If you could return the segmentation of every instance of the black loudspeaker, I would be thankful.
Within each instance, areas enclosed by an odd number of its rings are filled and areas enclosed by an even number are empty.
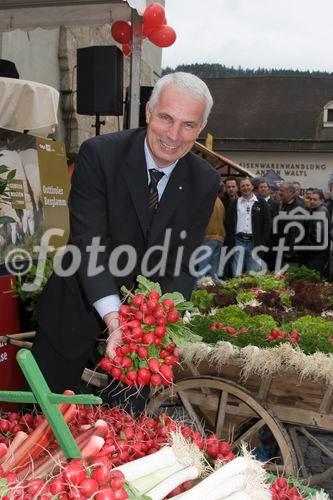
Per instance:
[[[77,113],[85,115],[99,115],[119,116],[123,115],[123,55],[120,49],[115,46],[94,46],[90,47],[77,49]]]
[[[16,68],[16,64],[11,61],[3,59],[0,59],[0,76],[3,77],[14,78],[18,79],[19,78],[19,74]]]
[[[146,126],[145,112],[146,104],[148,101],[152,92],[153,88],[152,86],[140,86],[140,98],[139,121],[139,127],[143,127]],[[126,96],[125,106],[124,121],[124,129],[129,129],[129,90],[127,87]]]

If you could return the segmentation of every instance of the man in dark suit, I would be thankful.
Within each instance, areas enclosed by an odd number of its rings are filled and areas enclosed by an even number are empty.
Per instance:
[[[258,184],[258,195],[265,199],[269,207],[272,221],[273,224],[274,217],[278,215],[279,211],[279,203],[271,197],[272,190],[267,181],[262,179]],[[271,230],[269,245],[269,250],[263,257],[270,271],[274,271],[275,267],[275,253],[272,248],[277,244],[277,239],[275,234],[274,236]]]
[[[136,129],[96,137],[87,141],[81,146],[72,180],[72,187],[69,201],[71,230],[68,250],[62,262],[68,269],[77,267],[75,272],[55,272],[44,290],[38,306],[37,315],[39,327],[33,349],[33,353],[52,390],[59,392],[67,388],[77,390],[81,374],[104,329],[108,333],[106,353],[111,358],[121,341],[122,333],[119,327],[118,311],[120,304],[119,290],[122,285],[132,288],[137,274],[145,274],[149,279],[159,282],[163,291],[181,291],[188,299],[195,284],[195,263],[192,254],[202,243],[205,230],[219,189],[220,177],[208,163],[191,152],[193,144],[206,123],[213,102],[206,84],[194,75],[183,73],[174,73],[161,78],[156,84],[146,108],[147,129]]]
[[[226,219],[226,238],[225,243],[229,251],[236,247],[237,249],[232,258],[231,265],[233,278],[243,273],[262,271],[262,262],[259,257],[261,256],[253,254],[257,247],[268,245],[271,232],[271,221],[270,210],[265,200],[253,193],[253,186],[249,178],[242,178],[239,183],[241,196],[229,204],[228,211],[228,215]]]

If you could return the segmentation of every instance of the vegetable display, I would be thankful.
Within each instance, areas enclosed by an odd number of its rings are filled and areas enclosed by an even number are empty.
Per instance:
[[[0,497],[6,500],[13,499],[83,499],[92,498],[98,500],[161,500],[165,498],[200,500],[204,494],[211,499],[224,499],[234,495],[252,500],[286,498],[297,500],[312,497],[302,495],[301,490],[282,477],[269,484],[267,475],[262,464],[249,454],[244,447],[240,451],[240,456],[234,457],[229,444],[212,435],[205,438],[184,424],[178,424],[165,414],[155,418],[144,416],[136,419],[120,408],[87,408],[80,406],[70,405],[61,409],[65,413],[73,406],[69,420],[70,427],[83,452],[83,458],[68,461],[62,456],[43,417],[27,413],[23,416],[13,413],[1,416],[0,423]],[[317,500],[329,499],[323,492],[317,494]],[[30,447],[25,446],[20,454],[20,449],[29,439]],[[8,467],[8,461],[13,459],[16,465]],[[289,496],[282,496],[281,491],[287,492]],[[19,438],[20,443],[13,443]],[[47,438],[42,438],[46,432]]]

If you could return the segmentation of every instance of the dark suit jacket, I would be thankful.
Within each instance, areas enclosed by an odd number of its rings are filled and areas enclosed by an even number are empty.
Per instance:
[[[190,257],[194,249],[202,243],[204,234],[219,188],[220,176],[207,162],[190,152],[178,161],[161,199],[150,229],[148,213],[148,181],[144,151],[145,129],[136,129],[95,137],[82,144],[78,158],[78,164],[74,172],[69,203],[71,230],[69,243],[78,247],[81,253],[81,262],[77,272],[69,277],[59,277],[54,273],[44,290],[38,305],[37,316],[40,329],[48,335],[55,348],[66,357],[73,359],[88,350],[105,327],[92,305],[97,300],[110,294],[117,294],[121,285],[132,286],[138,273],[144,274],[140,264],[146,251],[156,245],[163,245],[167,228],[172,228],[168,249],[165,276],[159,277],[156,271],[149,279],[159,281],[163,291],[180,291],[188,298],[195,283],[188,266]],[[118,260],[118,268],[126,267],[127,259],[125,252],[110,259],[110,254],[121,245],[128,245],[134,248],[137,256],[137,264],[122,277],[116,277],[110,268]],[[99,243],[106,248],[97,255],[96,266],[102,266],[97,276],[88,276],[89,253],[84,249],[91,244],[93,236],[99,238]],[[179,246],[184,246],[180,277],[173,276]],[[160,261],[161,249],[152,254],[150,261],[151,265]],[[185,240],[179,233],[186,230]]]
[[[254,202],[251,212],[252,223],[253,241],[254,246],[264,245],[268,245],[271,232],[271,218],[269,206],[263,198],[257,196],[258,200]],[[237,200],[233,200],[229,205],[226,221],[226,236],[225,245],[229,248],[235,247],[235,239],[237,224]]]
[[[270,197],[267,201],[267,203],[270,209],[272,221],[277,214],[278,216],[279,210],[279,203]]]

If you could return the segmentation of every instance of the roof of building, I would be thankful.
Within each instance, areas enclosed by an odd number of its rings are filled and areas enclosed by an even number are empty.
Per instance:
[[[323,107],[333,100],[333,79],[312,77],[301,77],[261,76],[255,77],[213,78],[205,79],[214,99],[214,107],[202,136],[209,132],[214,136],[214,150],[223,151],[329,151],[333,152],[333,128],[323,127]]]
[[[215,151],[209,149],[203,145],[198,142],[195,142],[192,148],[193,152],[210,163],[218,172],[221,176],[223,178],[231,176],[240,177],[253,177],[252,173],[237,163],[219,154]]]

